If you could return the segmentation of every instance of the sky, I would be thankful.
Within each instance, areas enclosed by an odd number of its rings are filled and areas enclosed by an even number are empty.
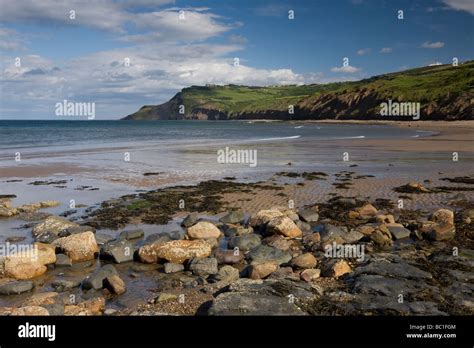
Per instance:
[[[474,59],[474,0],[251,0],[202,0],[198,1],[164,0],[67,0],[0,0],[0,119],[57,119],[56,104],[64,101],[94,103],[97,120],[118,119],[138,110],[141,106],[165,102],[183,88],[193,85],[217,84],[268,85],[324,83],[339,81],[357,80],[380,74],[433,64],[450,64],[455,56],[460,62]]]

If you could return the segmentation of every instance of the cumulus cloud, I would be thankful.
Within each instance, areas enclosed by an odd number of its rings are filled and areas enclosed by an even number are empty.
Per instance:
[[[333,72],[340,73],[355,73],[360,71],[360,69],[349,65],[346,66],[336,67],[331,68],[332,73]]]
[[[450,8],[455,10],[466,11],[473,15],[474,15],[474,1],[470,0],[443,0],[443,3],[447,5]]]
[[[445,43],[443,42],[438,41],[436,42],[432,42],[426,41],[428,42],[424,42],[421,46],[423,48],[438,49],[444,47]]]
[[[393,47],[383,47],[382,49],[381,47],[380,53],[391,53],[393,49],[391,48]]]
[[[365,55],[370,53],[371,51],[371,49],[370,48],[366,48],[364,49],[359,49],[357,52],[358,55]]]

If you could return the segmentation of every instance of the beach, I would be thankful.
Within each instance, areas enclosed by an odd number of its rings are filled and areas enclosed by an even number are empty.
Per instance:
[[[403,315],[434,314],[464,314],[472,312],[472,302],[468,301],[471,284],[461,274],[469,273],[472,248],[472,227],[469,216],[473,214],[474,182],[474,122],[387,122],[361,126],[359,122],[278,122],[273,134],[263,138],[218,140],[209,143],[165,145],[171,155],[164,161],[167,171],[160,162],[146,163],[150,158],[139,153],[160,148],[147,143],[136,149],[140,164],[127,168],[127,163],[116,163],[112,169],[101,158],[121,155],[132,147],[104,144],[90,149],[85,156],[83,149],[68,147],[63,154],[58,146],[46,151],[53,156],[42,158],[38,151],[26,151],[32,162],[8,165],[3,151],[0,174],[0,187],[5,213],[0,220],[0,240],[4,243],[53,243],[59,237],[34,231],[52,216],[60,216],[59,225],[70,222],[71,232],[60,239],[93,231],[98,248],[94,253],[99,256],[64,267],[54,266],[34,278],[34,289],[18,295],[0,296],[0,305],[6,314],[32,304],[43,293],[51,293],[52,300],[41,300],[38,306],[54,312],[67,295],[74,294],[83,299],[84,307],[64,309],[60,314],[76,313],[81,310],[94,315],[236,314],[239,302],[253,292],[245,281],[239,290],[230,290],[231,301],[217,296],[228,280],[209,264],[180,266],[176,272],[166,272],[162,263],[144,261],[146,246],[197,239],[189,237],[189,227],[201,221],[209,221],[218,228],[221,237],[211,236],[212,257],[220,260],[216,253],[230,248],[236,237],[247,234],[240,229],[250,227],[259,242],[253,246],[266,245],[290,258],[274,265],[265,257],[257,263],[266,265],[258,268],[246,249],[245,258],[232,263],[233,281],[244,281],[248,271],[251,279],[265,279],[261,292],[266,294],[275,282],[299,279],[292,286],[309,298],[295,307],[282,307],[283,314],[335,314],[341,311],[354,314],[394,311]],[[397,309],[391,293],[375,294],[370,276],[387,277],[379,263],[390,263],[396,269],[416,267],[412,276],[399,273],[394,289],[404,286],[413,297],[408,305]],[[259,223],[251,222],[262,211],[275,211],[293,220],[302,235],[269,234]],[[224,146],[258,149],[259,165],[253,168],[245,164],[226,164],[221,167],[215,162],[216,150]],[[325,245],[334,241],[345,244],[363,243],[369,255],[362,263],[348,257],[335,266],[323,253]],[[84,279],[93,276],[107,265],[112,265],[127,291],[122,293],[112,286],[84,289]],[[466,255],[456,261],[454,281],[448,284],[437,276],[448,264],[441,260],[454,246]],[[443,217],[456,233],[449,229],[440,237],[425,226],[442,223],[432,217],[439,209],[450,210],[455,218]],[[303,129],[311,127],[314,131],[327,125],[348,127],[343,135],[312,139],[312,131],[299,136]],[[110,262],[115,256],[109,250],[120,240],[135,251],[125,262]],[[298,266],[291,260],[312,250],[317,257],[317,265]],[[422,300],[416,282],[426,282],[433,291]],[[312,295],[329,303],[325,309],[308,300]],[[458,299],[447,294],[457,286],[466,289]],[[102,300],[98,310],[86,299],[93,295]],[[280,306],[281,299],[271,298],[268,310]],[[223,217],[240,211],[243,216],[227,221]],[[348,231],[356,231],[359,239],[345,240]],[[377,127],[394,136],[376,137]],[[133,239],[121,238],[128,231],[139,231]],[[192,214],[194,222],[188,226],[182,224]],[[320,217],[312,219],[306,216],[308,210]],[[190,300],[180,306],[180,295]],[[453,162],[453,152],[459,152],[458,160]],[[390,278],[380,278],[381,282],[391,282]],[[350,269],[339,274],[340,267]],[[359,288],[349,287],[355,281]],[[365,232],[369,225],[373,232]]]

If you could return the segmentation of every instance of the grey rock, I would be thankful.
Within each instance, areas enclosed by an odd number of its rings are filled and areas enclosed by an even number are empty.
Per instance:
[[[397,240],[407,238],[411,237],[410,236],[411,231],[405,228],[406,227],[393,225],[388,224],[387,227],[392,235],[393,235],[394,239]]]
[[[57,254],[56,257],[56,261],[55,266],[71,267],[72,265],[72,261],[67,255],[63,254]]]
[[[113,275],[118,275],[118,273],[113,265],[106,265],[96,270],[82,282],[82,288],[87,290],[92,289],[97,290],[103,288],[103,282],[106,277]]]
[[[35,284],[31,281],[12,281],[7,283],[0,285],[0,295],[9,295],[18,294],[32,290]]]
[[[59,238],[56,234],[50,231],[46,231],[36,236],[35,241],[38,242],[43,243],[50,244],[55,240]]]
[[[68,291],[80,286],[81,283],[77,281],[63,280],[56,280],[58,281],[54,281],[51,285],[53,289],[57,292],[63,292]]]
[[[271,261],[273,261],[280,265],[286,263],[290,261],[292,257],[289,253],[276,248],[271,247],[264,245],[259,245],[251,250],[246,256],[253,263],[261,263]]]
[[[230,211],[224,216],[219,220],[223,223],[228,223],[235,224],[239,223],[243,221],[245,217],[244,216],[244,212],[241,210],[234,210]]]
[[[182,221],[181,225],[184,227],[189,227],[193,225],[198,221],[199,217],[198,213],[196,213],[194,212],[190,214]]]
[[[135,229],[137,230],[125,230],[120,233],[119,238],[120,239],[130,240],[142,238],[144,237],[144,231],[140,229]]]
[[[202,277],[206,277],[210,275],[213,275],[218,273],[218,267],[217,269],[218,264],[216,259],[214,258],[207,258],[201,259],[197,258],[193,258],[190,262],[189,264],[189,268],[193,273],[194,274]]]
[[[255,234],[247,234],[245,235],[239,236],[232,238],[229,242],[229,248],[236,248],[236,247],[243,251],[247,251],[261,244],[261,238],[259,235]]]
[[[100,258],[107,259],[112,259],[116,263],[122,263],[126,262],[133,261],[133,257],[135,249],[134,243],[128,240],[124,239],[118,239],[109,242],[101,246],[100,251]]]
[[[231,266],[227,265],[226,265],[222,267],[221,267],[218,272],[215,276],[215,279],[219,281],[232,282],[240,278],[240,274],[239,270]]]
[[[146,245],[158,243],[163,243],[168,242],[172,240],[171,236],[167,233],[157,233],[149,235],[148,235],[146,239],[145,240],[144,245]]]
[[[316,212],[310,209],[301,209],[298,213],[301,219],[306,222],[309,223],[314,223],[318,222],[319,218],[319,214]]]
[[[179,272],[184,271],[184,265],[180,264],[170,263],[165,263],[164,266],[164,271],[166,274]]]
[[[237,251],[231,250],[227,250],[217,249],[214,255],[218,262],[218,264],[235,264],[241,262],[244,258],[244,254],[242,251],[238,250]]]

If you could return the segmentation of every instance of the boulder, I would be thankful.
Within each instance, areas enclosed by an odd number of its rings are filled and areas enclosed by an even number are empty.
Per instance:
[[[82,282],[82,288],[86,290],[93,289],[97,290],[103,288],[104,284],[104,280],[108,277],[115,275],[119,275],[113,265],[106,265],[98,269],[97,269]]]
[[[43,307],[39,306],[23,306],[25,307],[14,308],[11,313],[10,315],[13,316],[48,316],[49,314],[48,310]]]
[[[282,250],[289,250],[289,249],[291,245],[291,241],[287,240],[287,239],[280,235],[276,234],[266,238],[261,242],[264,244]]]
[[[195,212],[194,212],[190,214],[182,221],[181,225],[184,227],[189,227],[193,225],[197,222],[199,218],[199,214]]]
[[[302,220],[308,223],[314,223],[318,222],[319,218],[319,216],[318,212],[315,211],[310,209],[301,209],[298,214]]]
[[[220,219],[221,222],[226,223],[235,224],[243,222],[244,218],[245,218],[244,213],[242,210],[233,210],[231,211],[230,211]]]
[[[452,210],[446,209],[440,209],[433,213],[431,217],[431,221],[441,224],[447,224],[454,225],[454,213]]]
[[[138,251],[138,255],[141,261],[145,263],[156,263],[158,260],[163,259],[173,263],[184,263],[184,261],[194,258],[203,258],[211,256],[212,246],[204,240],[199,239],[197,240],[178,240],[162,243],[156,243],[149,245],[142,246]]]
[[[291,265],[296,268],[305,269],[312,268],[316,267],[317,263],[317,259],[310,253],[305,253],[296,257],[291,260]]]
[[[356,210],[359,214],[359,217],[362,219],[369,219],[374,217],[377,215],[378,211],[373,205],[369,204],[366,204]]]
[[[217,260],[219,265],[220,264],[235,264],[241,262],[244,258],[244,253],[242,252],[238,249],[234,251],[235,250],[227,250],[217,249],[215,252],[214,256]]]
[[[35,284],[31,281],[18,281],[14,280],[2,279],[2,281],[0,284],[0,295],[9,295],[18,294],[30,291],[33,289],[34,285]]]
[[[124,293],[126,290],[125,284],[123,280],[116,274],[113,274],[106,277],[103,282],[104,286],[104,288],[108,289],[112,294],[120,295]]]
[[[72,261],[67,255],[63,254],[57,254],[56,257],[56,261],[55,265],[58,267],[68,267],[72,266]]]
[[[64,315],[83,316],[87,316],[102,315],[105,309],[105,299],[101,297],[97,297],[82,302],[78,304],[65,305],[64,310]]]
[[[175,273],[179,272],[184,271],[184,267],[182,264],[170,263],[165,263],[164,266],[164,271],[166,274]]]
[[[302,232],[296,224],[289,218],[285,216],[279,216],[281,217],[276,217],[272,219],[267,223],[266,228],[266,232],[282,235],[288,238],[298,238],[302,236]]]
[[[104,259],[110,259],[117,263],[122,263],[126,262],[133,261],[133,257],[135,248],[134,247],[134,243],[125,238],[123,239],[119,239],[108,242],[100,247],[100,257]]]
[[[352,270],[349,264],[344,260],[337,260],[333,259],[323,265],[323,269],[322,272],[323,276],[327,277],[338,278],[343,275],[351,272]]]
[[[216,281],[228,282],[230,283],[240,278],[240,274],[239,270],[231,266],[227,265],[226,265],[222,267],[221,267],[218,272],[215,276]]]
[[[67,219],[57,216],[49,216],[42,222],[38,224],[33,228],[32,232],[34,237],[35,237],[45,232],[51,232],[57,235],[62,231],[70,227],[75,227],[80,226],[76,223],[72,222]]]
[[[266,225],[272,218],[284,216],[285,215],[278,210],[260,210],[259,212],[251,217],[249,223],[252,227],[260,227]]]
[[[456,227],[451,224],[445,223],[441,224],[438,224],[434,225],[428,235],[429,238],[436,241],[441,241],[453,239],[455,236],[455,228]]]
[[[278,269],[279,265],[275,262],[271,261],[269,262],[265,262],[256,264],[252,264],[249,268],[248,272],[249,274],[249,278],[254,279],[262,279],[267,277]]]
[[[221,231],[213,224],[209,222],[205,221],[201,221],[192,226],[187,228],[187,233],[190,239],[198,239],[219,238],[221,235]]]
[[[143,238],[144,236],[144,231],[140,229],[137,229],[133,230],[125,230],[120,233],[119,238],[120,239],[130,240]]]
[[[410,230],[406,229],[402,224],[394,223],[387,223],[385,225],[393,236],[395,240],[403,239],[406,238],[410,237]]]
[[[251,262],[256,264],[268,262],[275,262],[279,265],[286,263],[290,261],[292,257],[289,253],[275,248],[263,245],[259,245],[251,250],[247,255],[247,257]]]
[[[231,249],[237,248],[242,251],[247,251],[261,244],[261,238],[259,235],[255,234],[245,234],[247,235],[238,236],[230,239],[229,243],[228,244],[229,248],[233,248]]]
[[[191,270],[195,275],[203,277],[208,277],[206,276],[217,274],[218,272],[218,264],[216,259],[214,258],[194,258],[190,261],[189,266],[189,270]]]
[[[307,282],[311,282],[320,277],[321,271],[320,269],[306,269],[300,273],[300,275],[301,279]]]
[[[53,242],[54,245],[58,246],[61,251],[69,257],[73,262],[77,262],[91,260],[95,258],[95,254],[98,253],[99,249],[94,236],[94,232],[84,232],[82,233],[74,234],[67,237],[63,237],[58,239]]]

